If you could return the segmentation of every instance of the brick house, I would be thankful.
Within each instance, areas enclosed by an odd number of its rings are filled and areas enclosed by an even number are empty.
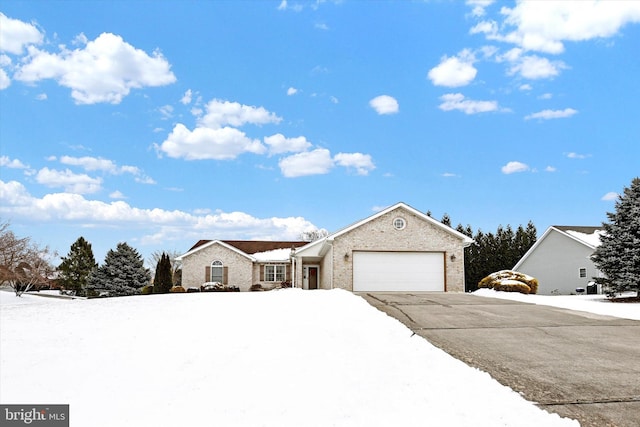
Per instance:
[[[222,240],[200,241],[178,259],[182,262],[183,286],[190,287],[212,281],[237,286],[244,291],[256,284],[267,286],[283,281],[290,281],[294,287],[306,289],[327,289],[340,288],[356,292],[379,291],[464,291],[464,248],[474,242],[469,237],[403,203],[398,203],[314,242],[287,241],[283,242],[236,241]]]

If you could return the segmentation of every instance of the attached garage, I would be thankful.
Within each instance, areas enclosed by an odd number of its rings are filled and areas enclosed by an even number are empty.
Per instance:
[[[365,251],[353,251],[353,292],[417,291],[445,291],[445,258],[443,252],[399,252]]]

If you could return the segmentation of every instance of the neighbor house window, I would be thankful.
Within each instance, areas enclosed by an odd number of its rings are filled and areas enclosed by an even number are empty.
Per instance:
[[[213,261],[211,265],[211,280],[209,281],[214,282],[223,283],[223,263],[220,261]]]
[[[586,268],[580,268],[579,271],[579,277],[582,278],[586,278],[587,274],[587,272]]]
[[[265,276],[265,281],[270,282],[280,282],[285,281],[286,271],[286,265],[265,265],[265,271],[264,278]]]

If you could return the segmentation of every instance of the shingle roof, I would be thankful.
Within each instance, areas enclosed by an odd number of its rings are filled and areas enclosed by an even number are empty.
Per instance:
[[[220,240],[220,241],[237,249],[249,255],[257,253],[271,251],[277,249],[288,249],[293,247],[295,248],[303,246],[310,242],[304,241],[261,241],[239,240]],[[213,240],[200,240],[186,252],[190,252],[195,249],[212,241]]]

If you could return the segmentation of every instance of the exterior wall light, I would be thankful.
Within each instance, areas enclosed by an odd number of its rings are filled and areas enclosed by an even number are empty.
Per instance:
[[[455,253],[454,255],[453,253],[450,257],[451,262],[454,262],[456,259]]]

